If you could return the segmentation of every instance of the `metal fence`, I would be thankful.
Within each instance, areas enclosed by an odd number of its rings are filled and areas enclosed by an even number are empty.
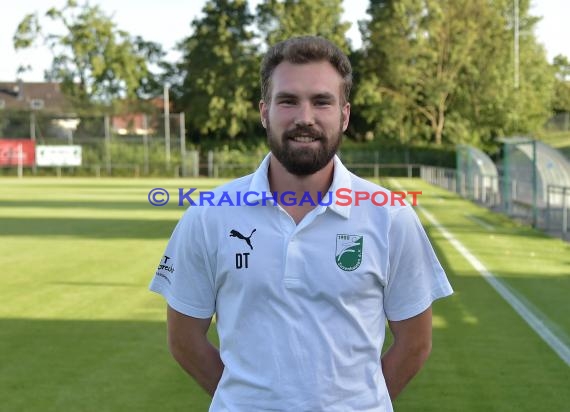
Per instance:
[[[562,230],[561,231],[566,239],[570,236],[570,222],[569,218],[570,200],[570,187],[552,185],[547,186],[547,200],[545,222],[545,228],[550,231]]]
[[[234,177],[250,173],[254,171],[269,149],[261,137],[256,148],[237,143],[231,148],[225,146],[209,151],[204,150],[197,152],[192,144],[187,144],[184,113],[166,115],[162,112],[109,115],[93,115],[55,114],[43,111],[11,112],[0,110],[0,138],[11,138],[30,139],[37,145],[81,145],[82,166],[64,167],[35,167],[21,171],[25,175],[77,176],[119,176]],[[425,147],[411,147],[392,144],[383,146],[380,150],[365,150],[343,146],[339,153],[344,163],[357,173],[366,177],[395,176],[419,177],[419,164],[451,165],[456,157],[452,151]],[[19,174],[15,167],[0,167],[0,176]]]
[[[37,145],[57,146],[62,145],[79,145],[82,149],[82,166],[34,168],[25,171],[26,174],[39,175],[130,176],[185,175],[199,162],[195,158],[196,154],[186,150],[184,113],[174,113],[166,117],[162,114],[126,114],[114,116],[108,115],[94,116],[56,115],[39,112],[0,113],[0,137],[29,139]],[[11,175],[16,171],[12,168],[0,168],[0,175]]]
[[[426,166],[420,166],[420,177],[427,182],[458,194],[463,197],[485,206],[493,210],[504,213],[516,219],[523,221],[549,233],[570,240],[570,187],[565,186],[551,185],[547,186],[547,201],[534,204],[529,198],[527,190],[521,190],[521,187],[529,187],[530,183],[511,179],[507,180],[497,176],[475,175],[469,182],[464,174],[458,173],[455,169]]]

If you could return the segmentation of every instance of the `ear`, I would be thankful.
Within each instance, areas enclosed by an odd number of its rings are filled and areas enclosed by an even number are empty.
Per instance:
[[[343,132],[346,131],[347,128],[349,123],[350,117],[350,103],[346,103],[341,109],[341,110],[343,117],[343,121],[342,128]]]
[[[263,101],[265,100],[260,100],[259,105],[260,116],[262,125],[264,128],[268,128],[267,127],[268,105]]]

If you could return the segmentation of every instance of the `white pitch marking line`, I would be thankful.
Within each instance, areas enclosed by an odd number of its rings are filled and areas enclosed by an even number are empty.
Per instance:
[[[473,215],[465,213],[464,216],[465,216],[470,220],[483,227],[488,230],[493,231],[495,230],[494,226],[491,225],[487,223]]]
[[[501,281],[497,278],[459,241],[427,211],[422,207],[418,205],[418,207],[430,222],[479,273],[495,290],[522,318],[551,348],[569,367],[570,365],[570,348],[562,341],[522,302],[511,292],[505,287]],[[402,190],[401,184],[390,178],[392,184]]]

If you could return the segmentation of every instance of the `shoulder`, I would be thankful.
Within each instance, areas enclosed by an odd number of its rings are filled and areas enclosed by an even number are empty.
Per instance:
[[[358,190],[365,190],[369,192],[381,191],[385,192],[389,192],[389,190],[382,186],[371,181],[358,176],[351,172],[349,172],[349,177],[350,175],[351,182],[353,189]]]
[[[226,206],[233,206],[237,200],[236,195],[245,192],[249,189],[253,175],[249,175],[232,180],[229,182],[211,189],[206,188],[196,190],[188,197],[189,206],[183,217],[190,216],[203,216],[217,213],[217,210],[222,209]]]
[[[375,209],[392,217],[400,213],[402,210],[411,209],[410,204],[411,202],[407,192],[404,190],[391,190],[373,182],[350,173],[351,183],[351,187],[354,198],[358,197],[363,200],[360,205],[365,205],[370,209]]]
[[[249,188],[252,179],[252,175],[248,175],[231,181],[212,189],[206,188],[198,188],[188,195],[184,202],[189,205],[180,219],[175,230],[180,233],[181,239],[198,237],[206,242],[215,240],[216,234],[225,232],[224,228],[228,219],[235,218],[235,214],[242,210],[242,208],[236,207],[240,196],[239,192],[246,192]]]
[[[234,192],[239,191],[246,190],[250,187],[254,174],[250,174],[236,179],[217,187],[213,191],[214,193],[229,192]]]

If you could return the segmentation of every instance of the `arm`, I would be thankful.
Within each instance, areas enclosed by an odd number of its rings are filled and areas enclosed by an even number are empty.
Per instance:
[[[383,372],[388,390],[391,399],[394,400],[423,365],[427,359],[431,350],[432,322],[432,312],[430,308],[418,315],[408,319],[400,321],[392,321],[388,323],[394,337],[394,341],[392,345],[383,356],[381,361]]]
[[[219,352],[207,339],[207,331],[211,322],[211,318],[205,319],[194,318],[180,313],[168,306],[167,311],[168,339],[168,343],[171,354],[187,373],[191,375],[212,397],[214,394],[223,371],[224,366],[221,360]]]

